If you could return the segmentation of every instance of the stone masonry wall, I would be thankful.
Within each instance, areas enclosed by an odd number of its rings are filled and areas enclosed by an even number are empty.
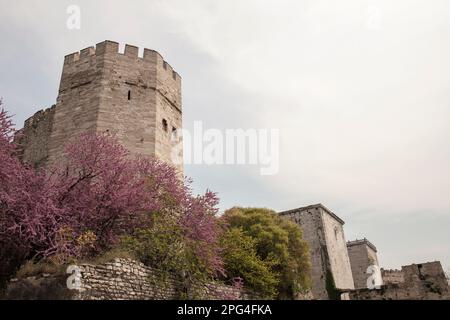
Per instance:
[[[340,289],[354,289],[353,281],[343,228],[343,221],[323,206],[319,204],[297,209],[281,212],[280,215],[290,219],[299,225],[302,231],[303,237],[308,244],[311,257],[312,270],[311,274],[312,282],[312,292],[315,299],[328,299],[328,293],[326,289],[326,279],[327,271],[330,270],[333,275],[336,287]]]
[[[127,259],[117,259],[113,262],[98,266],[85,264],[80,266],[81,272],[81,285],[74,299],[85,300],[170,300],[184,298],[188,298],[191,293],[186,293],[186,297],[180,296],[180,292],[183,292],[183,283],[172,276],[163,274],[156,270],[145,266],[141,263]],[[242,295],[240,291],[232,287],[211,283],[206,284],[198,284],[193,289],[194,295],[189,298],[208,299],[240,299]]]
[[[405,281],[397,283],[388,282],[378,290],[361,289],[350,292],[350,298],[353,300],[450,300],[450,289],[440,262],[430,262],[428,263],[411,265],[402,267],[402,273]]]
[[[381,273],[384,285],[385,284],[399,284],[404,282],[404,275],[402,271],[400,270],[391,270],[393,269],[387,270],[381,269]]]
[[[126,260],[118,259],[113,262],[98,266],[94,265],[86,264],[79,266],[81,273],[81,282],[80,288],[74,298],[78,300],[118,300],[122,299],[129,300],[168,300],[176,298],[176,291],[172,279],[160,279],[158,273],[137,262]]]
[[[49,153],[49,143],[54,121],[55,110],[55,106],[48,109],[39,111],[33,116],[25,121],[24,128],[18,132],[17,138],[18,143],[22,146],[22,152],[21,157],[23,161],[37,168],[47,162]]]
[[[280,213],[284,217],[288,218],[300,226],[303,238],[308,244],[311,260],[311,267],[312,293],[315,299],[328,299],[328,294],[325,285],[325,279],[328,266],[328,259],[325,238],[323,232],[323,225],[320,213],[318,208],[310,208],[309,210],[301,211],[292,211]]]
[[[336,287],[340,289],[354,289],[354,284],[351,267],[346,244],[346,240],[343,227],[344,222],[342,220],[338,219],[327,210],[325,208],[321,208],[322,214],[322,218],[324,222],[324,233],[326,238],[328,254],[330,260],[330,264]]]
[[[219,283],[196,284],[191,290],[183,294],[184,283],[169,275],[165,275],[154,269],[145,266],[141,263],[128,259],[115,259],[114,261],[100,265],[82,264],[78,266],[80,273],[80,282],[76,285],[77,289],[73,290],[68,289],[66,283],[71,274],[39,275],[22,279],[13,279],[6,290],[5,299],[45,299],[84,300],[167,300],[191,298],[208,300],[223,299],[228,300],[249,299],[250,295],[242,293],[240,289]],[[190,292],[196,293],[191,296]],[[76,283],[69,280],[70,283]]]

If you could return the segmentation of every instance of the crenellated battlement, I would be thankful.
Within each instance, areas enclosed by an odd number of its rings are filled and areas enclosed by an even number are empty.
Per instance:
[[[37,112],[32,116],[25,120],[24,125],[24,129],[27,128],[34,126],[37,126],[39,122],[40,122],[47,118],[54,113],[56,106],[57,105],[53,105],[49,108],[43,109]]]
[[[47,161],[48,157],[49,143],[50,137],[54,123],[54,117],[56,110],[56,105],[53,105],[52,107],[39,111],[25,121],[23,129],[17,134],[18,140],[18,144],[20,147],[20,158],[25,162],[35,167],[38,167],[42,165]]]
[[[85,59],[89,59],[95,57],[99,57],[107,55],[114,55],[131,58],[146,62],[157,63],[160,68],[157,69],[163,70],[176,81],[182,80],[180,76],[168,62],[164,60],[163,56],[158,52],[152,49],[143,48],[143,56],[139,56],[139,47],[129,44],[125,44],[124,52],[122,54],[119,49],[119,43],[117,42],[107,40],[97,44],[95,46],[91,46],[76,52],[66,55],[64,59],[64,65],[67,66],[81,62],[84,62]]]
[[[389,274],[398,273],[396,274],[402,273],[402,271],[398,269],[383,269],[382,267],[381,271],[384,273]]]
[[[361,245],[366,245],[376,252],[377,252],[377,248],[366,238],[362,239],[357,239],[352,241],[348,241],[347,243],[347,247],[349,247]]]
[[[385,269],[381,268],[381,273],[384,275],[403,275],[403,271],[398,269]]]

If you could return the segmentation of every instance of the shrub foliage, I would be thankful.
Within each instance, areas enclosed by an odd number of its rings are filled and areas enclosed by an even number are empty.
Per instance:
[[[290,299],[295,298],[296,294],[302,292],[310,287],[310,262],[308,247],[302,236],[300,228],[294,223],[277,215],[274,211],[268,209],[254,208],[234,208],[225,212],[223,218],[231,230],[239,229],[235,232],[237,236],[241,235],[246,239],[250,238],[258,260],[264,262],[265,266],[269,268],[270,273],[261,273],[260,277],[255,278],[238,270],[246,270],[247,265],[251,263],[252,250],[248,256],[243,255],[241,259],[237,262],[235,256],[239,256],[238,250],[247,250],[249,248],[235,247],[233,252],[224,256],[225,269],[235,271],[234,276],[241,276],[244,280],[244,284],[251,288],[258,288],[262,280],[273,285],[273,277],[277,287],[273,290],[281,299]],[[250,240],[245,244],[250,247]]]

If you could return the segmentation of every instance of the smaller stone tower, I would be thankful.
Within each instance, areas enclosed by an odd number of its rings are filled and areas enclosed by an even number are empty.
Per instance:
[[[371,275],[367,273],[369,266],[377,266],[379,269],[379,264],[377,254],[377,249],[371,242],[366,239],[350,241],[347,244],[347,245],[351,266],[355,287],[356,289],[367,288],[367,279]]]
[[[299,225],[302,230],[303,237],[308,244],[311,256],[312,270],[312,278],[313,286],[312,291],[315,299],[329,299],[327,288],[328,275],[331,274],[335,283],[335,288],[343,290],[353,290],[354,286],[352,274],[343,227],[344,221],[331,211],[321,204],[318,204],[287,211],[279,213],[280,215],[290,219]]]

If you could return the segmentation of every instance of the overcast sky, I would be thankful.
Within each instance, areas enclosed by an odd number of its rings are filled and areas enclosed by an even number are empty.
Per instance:
[[[264,206],[280,211],[321,202],[346,221],[345,229],[347,240],[366,237],[377,246],[382,267],[396,268],[407,264],[441,260],[447,270],[450,266],[450,6],[449,0],[336,0],[276,1],[248,0],[168,1],[164,0],[124,1],[0,0],[0,94],[7,109],[13,113],[18,127],[35,112],[55,103],[64,55],[95,44],[107,39],[158,50],[183,78],[184,127],[191,130],[194,121],[201,120],[206,128],[242,128],[281,129],[280,173],[273,176],[261,176],[257,166],[186,166],[185,173],[194,178],[196,192],[209,188],[219,193],[222,210],[234,206]],[[66,8],[73,3],[81,7],[81,30],[68,30]]]

